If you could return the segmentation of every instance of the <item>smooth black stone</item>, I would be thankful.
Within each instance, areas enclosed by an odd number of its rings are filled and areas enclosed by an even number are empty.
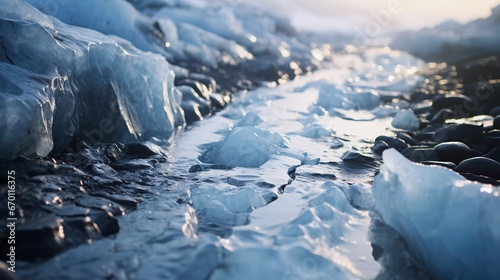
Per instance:
[[[429,126],[432,124],[427,120],[423,119],[420,119],[419,129],[424,129]]]
[[[500,115],[498,115],[498,117],[497,115],[493,121],[493,128],[498,129],[500,129]]]
[[[213,107],[214,105],[217,109],[221,109],[224,108],[227,104],[226,99],[225,101],[224,96],[221,95],[216,93],[214,93],[210,95],[210,101],[212,105]]]
[[[495,129],[493,125],[488,125],[490,126],[485,126],[484,128],[484,132],[487,133]]]
[[[497,107],[492,108],[489,112],[490,115],[494,117],[497,116],[499,116],[500,114],[500,106],[495,106]]]
[[[485,146],[495,148],[500,146],[500,130],[492,130],[487,133],[484,142]]]
[[[457,106],[464,108],[465,106],[470,107],[473,102],[469,97],[462,95],[455,94],[457,95],[447,96],[439,96],[434,99],[433,102],[432,106],[436,109],[442,109],[446,108],[453,109]]]
[[[435,114],[431,117],[430,122],[432,124],[440,124],[444,123],[447,119],[451,119],[459,117],[458,116],[455,112],[449,109],[441,109]]]
[[[470,173],[460,173],[462,176],[471,181],[480,182],[478,183],[486,184],[490,184],[495,186],[499,186],[500,185],[500,181],[492,178],[474,174]]]
[[[200,82],[206,86],[209,91],[214,92],[216,91],[216,88],[217,84],[214,78],[211,77],[203,74],[195,73],[190,73],[189,76],[190,79]]]
[[[492,159],[500,163],[500,148],[495,148],[497,149],[494,149],[490,151],[485,155],[483,156],[491,159]]]
[[[410,147],[402,151],[402,155],[414,162],[431,161],[439,161],[439,158],[436,152],[433,148],[423,147]]]
[[[108,236],[119,232],[119,225],[117,220],[108,213],[107,212],[99,211],[95,211],[97,212],[92,212],[90,215],[92,222],[94,222],[97,226],[100,232],[103,236]]]
[[[397,137],[405,142],[406,144],[411,145],[416,145],[416,141],[414,140],[412,136],[411,136],[407,133],[402,132],[398,132],[397,135]]]
[[[182,93],[182,101],[181,106],[184,110],[184,108],[182,105],[184,102],[188,102],[190,101],[194,102],[199,105],[198,106],[199,112],[204,116],[209,114],[210,112],[210,105],[209,101],[199,97],[197,93],[190,87],[181,85],[181,86],[177,87]]]
[[[349,163],[353,163],[370,164],[374,162],[374,158],[362,154],[356,151],[347,151],[341,158],[344,162]]]
[[[482,143],[484,139],[483,131],[484,127],[481,125],[463,124],[458,125],[453,125],[445,127],[441,129],[436,132],[433,138],[434,141],[439,143],[446,142],[456,141],[464,143],[468,145],[475,143]]]
[[[414,137],[419,141],[429,141],[434,139],[435,132],[421,132],[423,133],[419,133]]]
[[[456,164],[452,162],[434,161],[422,161],[421,164],[428,165],[435,165],[444,167],[450,169],[455,169],[457,165]]]
[[[196,92],[198,96],[208,101],[210,97],[210,93],[207,87],[203,84],[197,81],[196,81],[189,79],[184,79],[177,82],[176,81],[176,86],[186,86],[190,87]]]
[[[455,170],[456,171],[462,173],[470,173],[484,176],[496,179],[496,180],[500,180],[500,163],[496,161],[489,158],[483,157],[476,157],[469,159],[465,160],[460,163]]]
[[[382,155],[383,151],[384,151],[391,148],[390,147],[386,142],[382,141],[376,141],[374,145],[371,148],[371,149],[375,154]]]
[[[435,146],[435,150],[440,160],[440,161],[444,161],[453,162],[454,164],[458,164],[464,160],[470,158],[477,157],[482,155],[481,153],[475,150],[469,148],[466,144],[459,142],[445,142]]]
[[[387,143],[387,145],[391,148],[393,148],[400,152],[409,147],[409,145],[402,140],[394,137],[382,136],[378,136],[375,140],[375,142],[380,141]]]
[[[425,127],[421,128],[415,135],[414,138],[418,141],[433,141],[434,136],[437,132],[445,127],[447,127],[442,124],[432,124],[428,123],[430,124]]]
[[[186,120],[187,123],[191,123],[202,120],[203,118],[202,114],[199,109],[199,105],[196,102],[188,100],[190,101],[182,101],[181,106],[184,112]]]

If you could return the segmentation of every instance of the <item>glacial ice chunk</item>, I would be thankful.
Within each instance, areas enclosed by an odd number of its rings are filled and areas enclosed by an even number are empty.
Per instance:
[[[252,188],[239,188],[228,191],[222,191],[216,187],[208,186],[206,187],[193,187],[190,189],[193,206],[197,212],[198,219],[201,224],[215,224],[225,226],[243,225],[248,222],[248,216],[254,209],[259,208],[267,204],[264,198]]]
[[[420,125],[420,122],[418,118],[411,109],[406,109],[398,112],[391,123],[392,126],[396,128],[412,131],[418,130]]]
[[[49,120],[53,119],[54,96],[54,92],[50,86],[52,78],[57,79],[57,75],[54,70],[53,75],[40,75],[19,67],[6,63],[0,62],[0,110],[0,129],[3,135],[0,139],[0,159],[11,159],[21,154],[28,156],[35,155],[46,155],[53,149],[52,132],[52,124]]]
[[[162,56],[140,51],[121,38],[109,37],[94,31],[67,25],[54,18],[47,17],[22,0],[6,0],[0,10],[0,36],[3,51],[0,55],[1,72],[0,99],[4,107],[1,111],[0,127],[13,132],[2,136],[0,143],[5,144],[0,152],[0,160],[10,160],[20,155],[33,156],[45,156],[51,151],[62,152],[72,143],[86,141],[95,144],[101,142],[133,142],[151,137],[167,137],[185,122],[183,112],[180,106],[181,94],[174,86],[174,73]]]
[[[344,88],[334,84],[325,83],[321,83],[319,88],[320,90],[317,104],[326,109],[336,108],[350,110],[370,110],[380,106],[381,103],[379,94],[373,90],[352,90],[349,88]]]
[[[500,254],[500,197],[498,188],[492,186],[468,181],[458,174],[446,168],[416,164],[411,162],[392,148],[384,152],[383,157],[384,163],[374,181],[373,192],[376,213],[380,215],[383,221],[400,233],[411,251],[436,279],[500,279],[500,271],[496,267]]]
[[[134,46],[142,50],[160,53],[166,55],[166,50],[164,44],[167,42],[163,32],[153,18],[150,18],[137,11],[131,4],[126,1],[120,0],[109,0],[105,1],[97,0],[76,1],[60,0],[53,0],[49,1],[41,0],[28,0],[26,1],[43,13],[57,18],[67,24],[83,27],[95,30],[107,35],[114,35],[132,42]],[[158,44],[153,43],[158,41]]]
[[[252,127],[237,127],[227,136],[225,140],[216,144],[201,155],[199,159],[203,162],[224,165],[234,167],[259,167],[268,161],[274,153],[278,151],[279,147],[285,147],[285,142],[281,135],[270,131]]]
[[[316,82],[313,82],[306,85],[297,91],[302,91],[311,88],[319,88],[319,96],[316,104],[327,110],[334,109],[357,110],[371,110],[381,105],[379,93],[373,90],[359,89],[353,90],[350,88],[345,87],[332,83],[324,81],[320,81]]]

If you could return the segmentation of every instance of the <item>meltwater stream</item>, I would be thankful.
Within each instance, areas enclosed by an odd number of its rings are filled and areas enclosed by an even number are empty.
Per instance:
[[[171,140],[171,146],[165,148],[169,155],[168,163],[159,165],[146,176],[162,175],[167,179],[140,203],[136,210],[119,219],[120,231],[117,235],[73,248],[47,261],[36,264],[22,264],[18,272],[21,279],[358,279],[422,278],[409,259],[399,260],[397,271],[380,256],[382,250],[379,245],[372,245],[374,239],[397,240],[397,236],[388,229],[378,225],[369,214],[372,207],[371,184],[379,163],[370,150],[376,136],[390,133],[393,117],[398,112],[409,107],[409,103],[399,98],[411,90],[420,79],[417,71],[425,66],[422,62],[406,54],[382,47],[362,49],[337,55],[332,69],[317,72],[281,86],[236,94],[235,101],[223,111],[194,125]]]

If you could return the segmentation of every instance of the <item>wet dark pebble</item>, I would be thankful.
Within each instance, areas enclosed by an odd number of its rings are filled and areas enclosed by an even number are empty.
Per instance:
[[[407,144],[412,146],[417,144],[414,138],[410,134],[403,132],[398,132],[397,135],[398,138],[402,140]]]
[[[433,148],[425,147],[420,147],[416,146],[418,147],[409,147],[403,151],[402,150],[402,155],[414,162],[431,161],[439,161],[439,158],[436,152]]]
[[[210,93],[206,85],[194,80],[188,79],[184,79],[177,82],[176,81],[176,86],[186,86],[190,87],[196,92],[199,97],[204,99],[208,101],[210,100]]]
[[[455,170],[456,171],[462,173],[471,173],[476,175],[480,175],[492,178],[500,181],[500,163],[496,161],[489,158],[483,157],[476,157],[469,159],[465,160],[460,163]]]
[[[220,94],[218,94],[214,93],[210,95],[210,101],[213,106],[217,109],[221,109],[225,107],[230,100],[224,96]]]
[[[475,150],[469,148],[466,144],[459,142],[445,142],[435,146],[435,150],[437,154],[440,161],[446,161],[455,163],[453,164],[458,164],[464,160],[470,158],[477,157],[482,155],[481,153]]]
[[[197,95],[197,94],[192,88],[184,86],[179,86],[178,89],[182,91],[183,95],[182,103],[184,103],[186,101],[190,101],[195,102],[198,106],[198,108],[203,117],[211,113],[211,106],[209,100],[206,100]],[[182,104],[181,105],[182,108]]]
[[[217,85],[216,81],[213,77],[202,74],[191,72],[193,73],[190,73],[188,78],[194,80],[195,80],[205,85],[205,86],[209,92],[215,92],[217,87]]]
[[[487,147],[492,148],[500,147],[500,130],[495,130],[497,129],[490,131],[486,134],[485,138],[484,143]]]
[[[382,136],[380,136],[375,139],[375,142],[383,141],[384,142],[391,148],[393,148],[399,151],[400,152],[409,147],[409,145],[402,140],[394,137]]]
[[[190,100],[185,100],[187,101],[182,101],[181,106],[184,112],[186,120],[187,123],[191,123],[202,120],[203,116],[199,108],[199,104],[195,102]]]
[[[470,107],[473,102],[469,97],[462,95],[458,94],[454,94],[454,95],[443,96],[439,96],[434,99],[432,105],[437,110],[446,108],[454,110],[457,107],[461,108],[465,106],[469,106]]]
[[[403,155],[412,161],[428,165],[436,165],[457,171],[470,180],[490,184],[499,185],[500,169],[500,95],[496,94],[500,88],[500,84],[490,81],[489,86],[486,88],[477,82],[477,76],[484,72],[490,74],[490,70],[477,67],[472,70],[466,67],[462,67],[469,77],[476,77],[466,83],[462,81],[463,78],[455,66],[441,68],[432,68],[426,80],[417,87],[411,94],[411,108],[420,120],[420,129],[413,134],[406,135],[399,133],[396,137],[410,146],[400,151]],[[372,148],[373,153],[378,154],[389,148],[396,148],[394,144],[389,142],[390,137],[384,136],[386,138],[378,137]],[[494,118],[492,122],[486,121],[483,126],[475,119],[469,119],[476,116],[489,114]],[[482,97],[489,97],[478,101],[478,94]]]
[[[487,133],[495,129],[493,125],[489,125],[484,127],[484,132]]]
[[[436,114],[432,115],[429,122],[431,123],[429,124],[441,124],[445,122],[446,120],[451,119],[457,118],[460,116],[453,111],[454,110],[448,109],[440,109]]]
[[[370,164],[374,162],[374,158],[366,155],[364,155],[357,151],[348,151],[340,158],[344,161],[343,162],[349,163],[353,163]]]
[[[500,163],[500,148],[495,148],[497,149],[494,149],[490,151],[485,155],[483,156],[491,159],[492,159]]]
[[[500,129],[500,114],[498,115],[494,118],[494,120],[493,125],[494,129]]]
[[[481,125],[463,124],[458,125],[452,125],[444,127],[436,132],[434,135],[433,140],[438,143],[456,141],[466,143],[464,144],[482,143],[484,139],[483,131],[484,127]]]
[[[423,102],[412,105],[412,110],[413,110],[415,114],[419,115],[431,112],[433,108],[431,103],[430,103],[426,101],[424,102]]]
[[[500,114],[500,106],[497,106],[493,108],[489,111],[489,113],[492,117],[493,116],[499,116]]]
[[[429,122],[428,126],[425,127],[421,129],[417,132],[415,134],[414,139],[418,141],[434,141],[433,139],[437,131],[438,131],[444,128],[445,126],[441,124],[430,124]]]
[[[382,141],[376,141],[374,145],[371,148],[372,152],[375,154],[382,155],[383,151],[384,151],[391,148],[390,147],[386,142]]]

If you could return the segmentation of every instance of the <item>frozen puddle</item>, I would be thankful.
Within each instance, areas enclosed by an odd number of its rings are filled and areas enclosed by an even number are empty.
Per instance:
[[[410,56],[384,48],[374,48],[355,53],[339,54],[332,69],[301,78],[283,86],[239,94],[230,106],[216,115],[195,125],[175,138],[169,148],[170,161],[154,171],[168,175],[173,179],[157,190],[157,195],[140,204],[137,210],[120,219],[120,233],[114,238],[95,241],[91,246],[79,246],[34,267],[28,264],[21,275],[30,279],[52,276],[56,278],[175,279],[372,279],[384,274],[382,265],[374,259],[369,238],[371,219],[369,211],[373,206],[371,185],[378,163],[369,150],[378,135],[387,135],[393,116],[410,105],[400,101],[382,103],[382,99],[408,93],[419,79],[415,71],[424,64]]]

